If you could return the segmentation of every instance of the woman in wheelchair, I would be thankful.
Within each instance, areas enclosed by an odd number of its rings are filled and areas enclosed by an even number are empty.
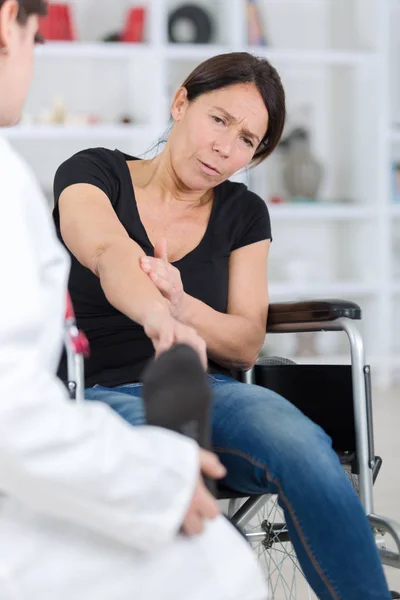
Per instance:
[[[96,148],[79,152],[60,166],[55,177],[55,200],[54,219],[59,237],[71,254],[72,264],[69,285],[79,324],[89,338],[92,353],[86,364],[86,399],[105,402],[133,425],[143,424],[145,417],[141,394],[141,374],[146,364],[163,342],[153,332],[152,323],[164,315],[193,327],[207,343],[209,361],[208,375],[213,397],[212,445],[227,469],[225,486],[247,494],[277,493],[302,569],[319,599],[382,600],[390,597],[372,533],[358,498],[346,476],[326,434],[285,399],[268,389],[238,382],[232,372],[251,368],[264,341],[268,306],[267,261],[272,236],[268,211],[264,201],[241,184],[228,181],[236,171],[263,162],[279,143],[285,121],[285,95],[278,73],[267,61],[242,52],[213,57],[196,68],[177,91],[171,109],[173,124],[164,149],[152,160],[140,160],[116,150]],[[65,378],[65,364],[61,365],[60,375]]]

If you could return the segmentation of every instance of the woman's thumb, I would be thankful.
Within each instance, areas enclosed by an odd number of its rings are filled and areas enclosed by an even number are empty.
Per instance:
[[[154,257],[160,259],[165,260],[163,261],[168,262],[167,243],[166,238],[162,238],[156,242],[154,248]]]

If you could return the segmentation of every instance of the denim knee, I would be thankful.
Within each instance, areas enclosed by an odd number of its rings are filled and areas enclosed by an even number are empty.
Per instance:
[[[331,462],[334,455],[330,438],[323,429],[313,422],[291,403],[276,393],[260,386],[236,383],[220,385],[214,389],[214,413],[215,445],[222,449],[222,447],[241,448],[254,462],[281,462],[294,468],[300,462],[306,464],[313,465],[317,462]]]

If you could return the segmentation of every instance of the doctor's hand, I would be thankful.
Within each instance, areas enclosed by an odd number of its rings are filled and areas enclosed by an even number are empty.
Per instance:
[[[154,257],[144,256],[140,258],[140,265],[142,269],[150,278],[167,301],[170,309],[171,315],[175,318],[179,320],[183,312],[185,299],[185,294],[179,270],[168,261],[167,248],[167,244],[165,239],[161,239],[154,247]]]
[[[191,503],[186,514],[182,527],[183,532],[187,535],[191,536],[200,534],[203,531],[205,520],[214,519],[221,513],[216,500],[213,495],[209,492],[204,483],[202,476],[200,476],[197,482],[192,499]],[[213,479],[222,479],[226,474],[226,470],[220,462],[217,456],[210,452],[200,449],[200,469],[202,474]]]

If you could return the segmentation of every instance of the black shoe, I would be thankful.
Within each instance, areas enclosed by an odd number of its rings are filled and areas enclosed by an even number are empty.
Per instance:
[[[394,599],[400,599],[400,594],[398,592],[392,591],[391,592],[391,598]]]
[[[146,414],[146,420],[147,424],[166,428],[172,430],[195,440],[203,448],[211,450],[211,394],[207,379],[197,354],[191,347],[181,344],[174,347],[161,355],[146,368],[143,377],[143,398]],[[214,481],[205,481],[208,487],[215,495],[216,489]]]

